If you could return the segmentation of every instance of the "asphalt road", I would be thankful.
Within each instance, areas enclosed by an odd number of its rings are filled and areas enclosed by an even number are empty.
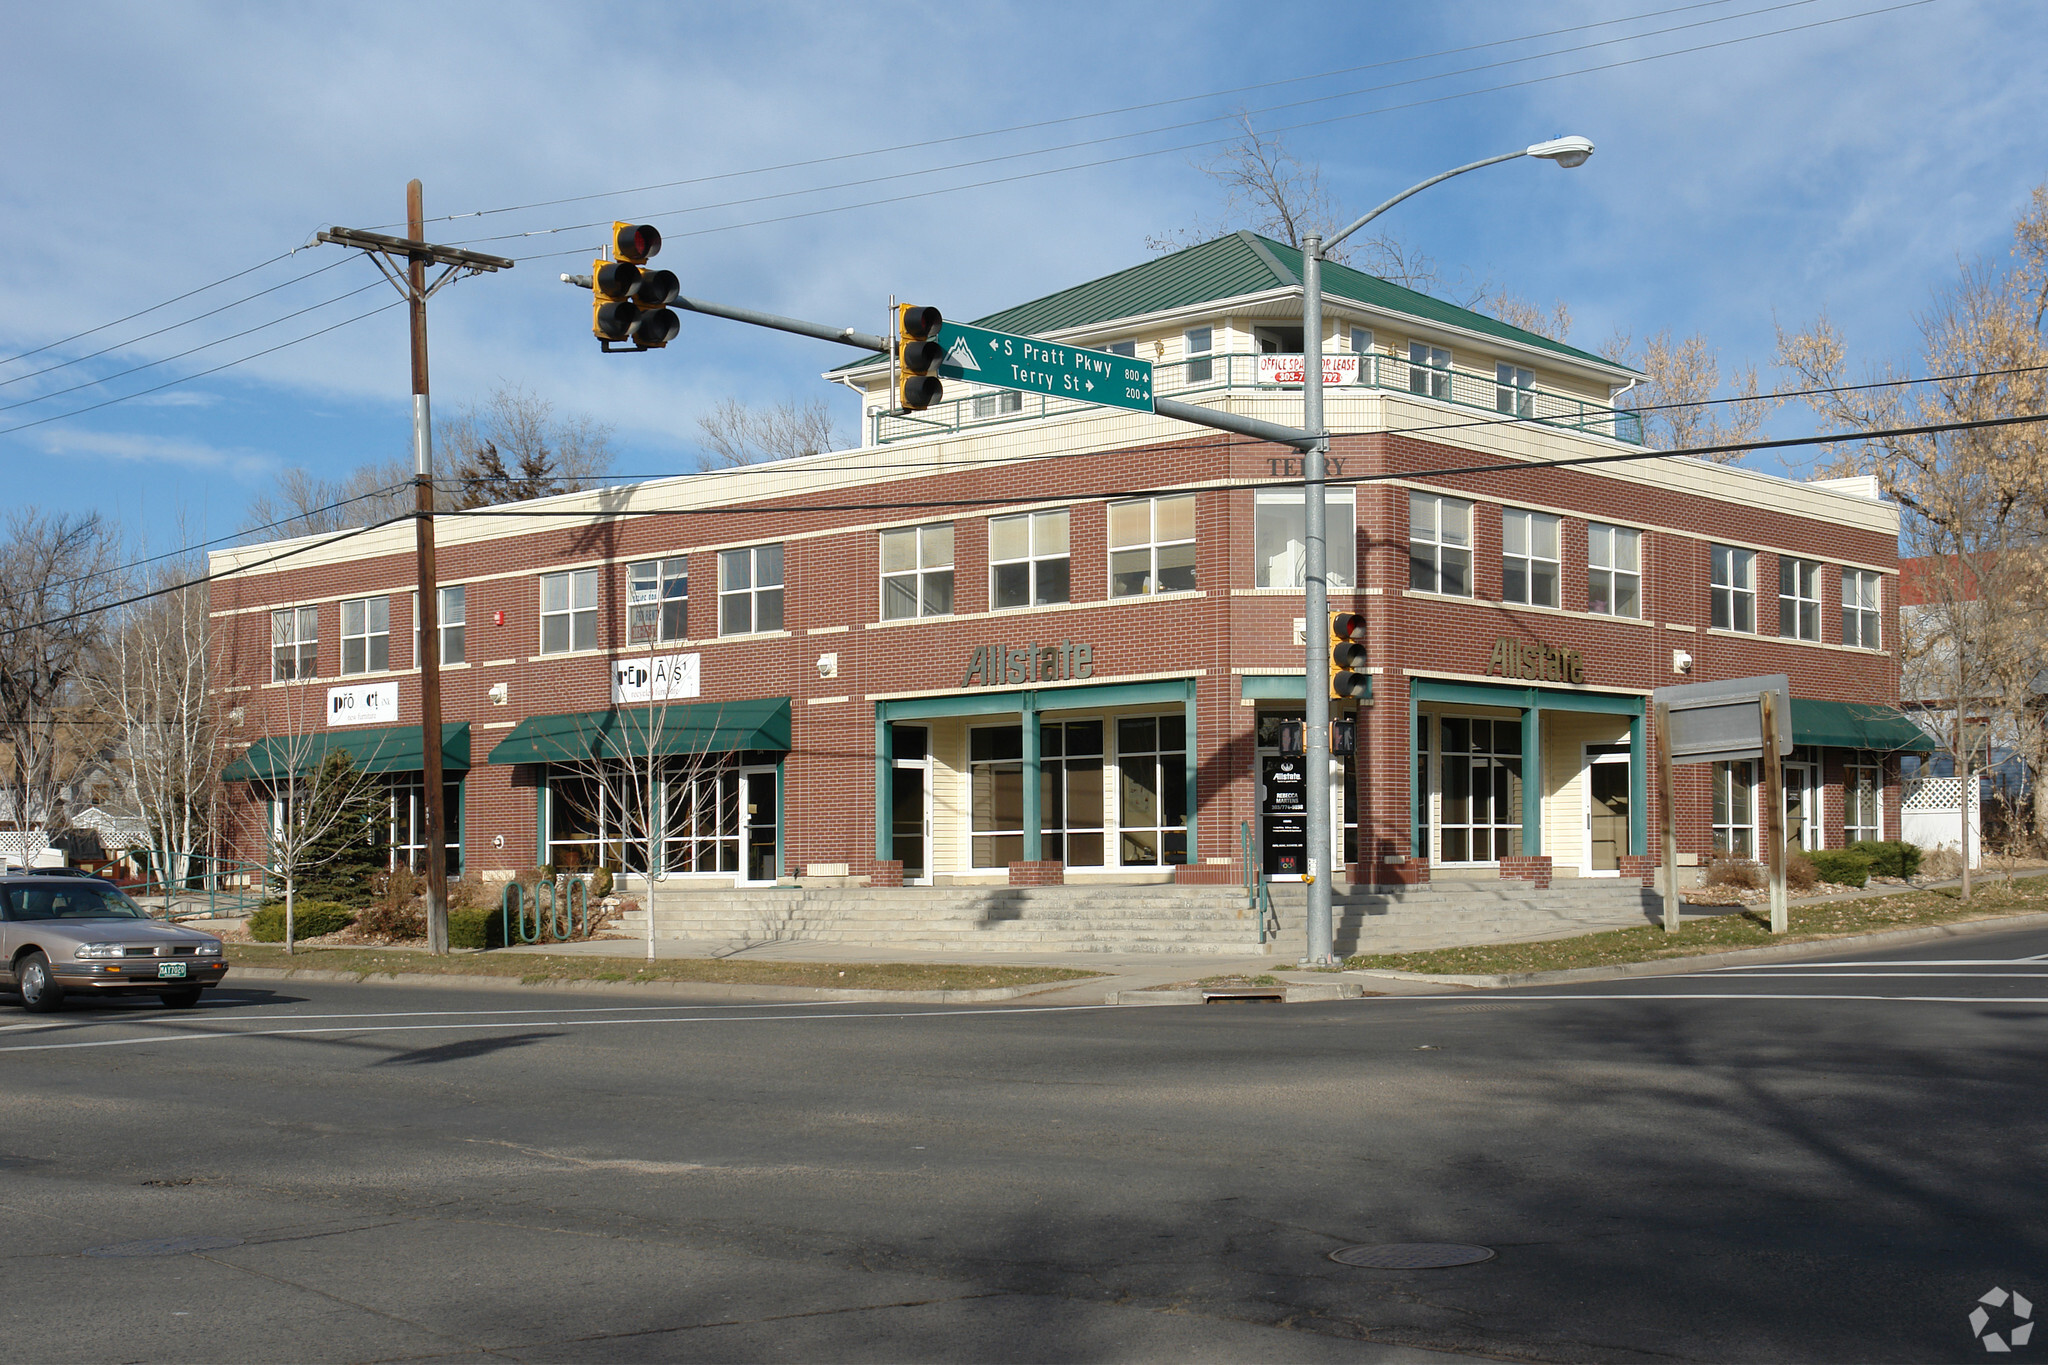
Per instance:
[[[624,996],[335,985],[228,988],[196,1013],[118,1002],[38,1018],[0,1004],[0,1200],[9,1230],[0,1265],[0,1358],[12,1360],[1435,1360],[1444,1352],[1536,1360],[1982,1360],[1969,1313],[1994,1286],[2048,1304],[2048,1103],[2048,933],[1979,937],[1899,952],[1578,987],[1288,1006],[1240,1004],[1172,1008],[679,1005]],[[1332,1263],[1333,1248],[1394,1241],[1479,1243],[1497,1257],[1457,1269],[1385,1272]],[[215,1245],[166,1255],[94,1254],[157,1238],[209,1238]],[[2021,1325],[2007,1299],[1985,1330]],[[2048,1357],[2048,1338],[2000,1358]]]

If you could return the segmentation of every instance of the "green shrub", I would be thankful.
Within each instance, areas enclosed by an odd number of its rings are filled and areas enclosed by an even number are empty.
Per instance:
[[[1870,871],[1873,875],[1901,878],[1910,878],[1919,872],[1924,852],[1918,845],[1902,840],[1880,841],[1863,840],[1850,844],[1849,851],[1866,855],[1870,860]]]
[[[503,918],[499,909],[493,908],[451,908],[448,917],[449,943],[451,947],[476,949],[504,947]]]
[[[356,912],[330,902],[299,899],[294,906],[293,923],[294,941],[323,936],[347,927],[356,921]],[[251,937],[262,942],[282,942],[285,938],[285,907],[282,901],[269,902],[250,917],[249,926]]]
[[[1872,859],[1858,848],[1845,850],[1819,850],[1806,855],[1822,880],[1833,884],[1860,887],[1865,885],[1872,870]]]

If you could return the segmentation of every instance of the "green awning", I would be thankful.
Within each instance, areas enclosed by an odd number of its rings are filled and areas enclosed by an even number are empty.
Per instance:
[[[221,780],[235,782],[274,780],[291,772],[306,773],[319,767],[333,751],[346,752],[359,770],[368,773],[415,772],[423,769],[422,727],[416,725],[337,729],[296,736],[274,736],[259,740],[222,772]],[[470,724],[462,723],[442,726],[442,758],[444,770],[465,771],[470,767]]]
[[[495,765],[527,763],[568,763],[656,755],[673,756],[753,750],[786,751],[791,747],[791,701],[787,698],[742,701],[671,704],[653,711],[643,707],[528,717],[489,753],[488,762]]]
[[[1883,752],[1925,752],[1937,747],[1929,736],[1895,707],[1865,703],[1813,700],[1794,697],[1791,701],[1793,740],[1795,744]]]

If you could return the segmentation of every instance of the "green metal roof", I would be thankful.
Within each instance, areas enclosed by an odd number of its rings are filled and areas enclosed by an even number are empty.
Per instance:
[[[223,781],[240,782],[277,779],[294,772],[303,774],[317,769],[333,751],[346,752],[358,770],[367,773],[414,772],[423,770],[422,726],[414,725],[322,731],[298,736],[275,736],[258,740],[220,774]],[[442,753],[444,770],[467,770],[470,766],[470,724],[462,723],[442,726]]]
[[[644,707],[528,717],[492,750],[487,761],[494,765],[526,763],[569,763],[657,755],[678,756],[752,750],[787,751],[791,746],[791,701],[787,698],[669,705],[651,712]]]
[[[974,325],[1023,335],[1040,335],[1297,286],[1302,256],[1297,248],[1242,230],[974,320]],[[1519,343],[1584,362],[1625,369],[1610,360],[1328,260],[1322,271],[1325,298],[1344,300]],[[837,368],[855,369],[887,359],[875,353]]]
[[[1804,699],[1795,697],[1791,702],[1793,737],[1796,744],[1887,752],[1923,752],[1935,749],[1934,740],[1895,707],[1875,704]]]

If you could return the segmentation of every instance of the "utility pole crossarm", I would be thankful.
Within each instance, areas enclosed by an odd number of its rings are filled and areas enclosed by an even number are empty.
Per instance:
[[[363,249],[422,263],[457,267],[486,273],[515,267],[514,260],[406,238],[399,238],[353,229],[336,227],[316,233],[316,241]]]

